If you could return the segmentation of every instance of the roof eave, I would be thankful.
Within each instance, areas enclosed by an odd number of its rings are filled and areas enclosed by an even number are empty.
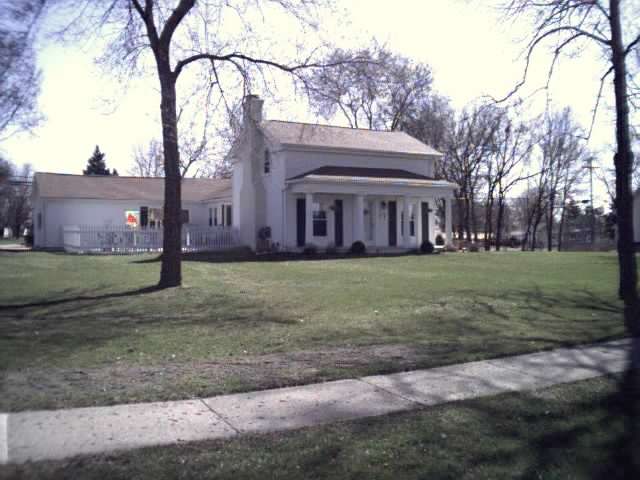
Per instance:
[[[366,177],[353,177],[359,180],[345,180],[329,176],[311,176],[286,180],[285,183],[288,184],[313,183],[313,184],[332,183],[366,185],[382,185],[410,187],[444,188],[449,189],[455,189],[460,188],[456,184],[448,181],[430,180],[393,179],[386,182],[382,181],[378,178]]]
[[[435,157],[441,157],[444,155],[440,152],[428,153],[422,153],[406,152],[379,150],[359,149],[344,147],[330,147],[315,145],[303,145],[292,143],[284,143],[280,142],[279,144],[283,150],[309,152],[348,153],[352,153],[360,155],[392,157],[401,158],[413,158],[423,160]]]

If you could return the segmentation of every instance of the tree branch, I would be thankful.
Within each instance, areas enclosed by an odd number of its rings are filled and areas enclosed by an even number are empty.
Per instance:
[[[638,35],[626,48],[624,52],[624,54],[625,56],[629,54],[633,49],[634,47],[640,43],[640,35]]]
[[[173,11],[167,20],[163,28],[159,39],[160,43],[168,49],[173,34],[178,26],[195,4],[195,0],[181,0],[178,6]]]
[[[537,46],[546,39],[553,35],[568,31],[575,32],[572,36],[557,48],[554,56],[557,57],[562,49],[578,38],[587,37],[595,40],[607,46],[610,46],[610,41],[598,36],[585,31],[579,28],[571,26],[562,26],[548,30],[542,33],[540,31],[529,45],[527,51],[524,71],[523,76],[513,89],[504,97],[498,100],[493,100],[497,103],[501,103],[507,100],[517,93],[526,82],[527,77],[533,53]]]

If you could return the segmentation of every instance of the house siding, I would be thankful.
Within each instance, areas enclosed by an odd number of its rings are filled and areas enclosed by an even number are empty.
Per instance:
[[[34,213],[36,220],[34,231],[34,245],[39,248],[63,248],[62,227],[66,225],[125,225],[125,210],[139,210],[140,206],[146,206],[154,208],[162,208],[162,202],[151,202],[143,200],[106,200],[84,199],[55,199],[49,198],[45,200],[36,196]],[[183,202],[183,209],[189,209],[190,224],[206,225],[208,221],[208,208],[201,203]],[[42,214],[42,225],[38,227],[37,220],[37,214]]]

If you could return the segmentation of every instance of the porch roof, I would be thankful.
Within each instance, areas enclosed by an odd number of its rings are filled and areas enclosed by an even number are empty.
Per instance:
[[[399,169],[356,167],[325,166],[305,173],[289,178],[286,183],[321,183],[371,185],[375,185],[429,187],[441,187],[458,188],[455,184],[442,180],[438,180],[434,178]]]

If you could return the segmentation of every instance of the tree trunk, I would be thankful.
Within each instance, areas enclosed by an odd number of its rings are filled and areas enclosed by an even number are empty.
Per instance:
[[[541,220],[543,215],[541,208],[536,215],[532,230],[532,238],[531,251],[535,251],[537,242],[537,231]]]
[[[625,54],[621,24],[619,0],[610,0],[610,15],[612,58],[614,73],[614,82],[616,117],[616,135],[617,151],[614,157],[616,177],[616,207],[618,234],[619,294],[624,303],[624,319],[627,332],[632,338],[629,361],[623,381],[622,389],[625,406],[627,434],[625,457],[625,466],[628,470],[629,478],[640,478],[640,470],[640,392],[640,312],[638,306],[637,276],[635,252],[633,240],[633,200],[631,182],[633,155],[631,147],[629,121],[629,109],[627,95]]]
[[[528,220],[524,235],[523,234],[521,249],[522,251],[526,251],[528,247],[529,237],[530,237],[531,225],[531,217],[528,217]]]
[[[464,240],[464,201],[462,195],[457,198],[458,212],[457,218],[458,230],[458,240]]]
[[[474,191],[470,197],[470,216],[471,224],[473,232],[473,241],[478,244],[478,234],[477,221],[475,207],[475,193]]]
[[[494,201],[493,194],[490,190],[486,204],[485,219],[485,232],[484,247],[485,251],[490,251],[491,243],[493,219],[492,217],[493,207]]]
[[[472,242],[471,231],[472,233],[471,226],[471,215],[470,202],[469,193],[466,194],[464,201],[464,218],[466,235],[466,239],[468,242]]]
[[[178,144],[176,97],[175,79],[167,61],[165,66],[159,61],[158,69],[161,87],[161,111],[165,177],[164,181],[165,193],[163,229],[163,249],[159,287],[168,287],[179,286],[181,282],[181,188],[180,162]]]
[[[548,208],[547,229],[547,249],[549,252],[552,251],[553,234],[554,218],[555,199],[555,195],[552,193],[550,196]]]
[[[502,234],[504,214],[504,200],[503,196],[499,193],[498,202],[498,207],[496,223],[496,251],[500,251],[501,247],[502,239]]]

